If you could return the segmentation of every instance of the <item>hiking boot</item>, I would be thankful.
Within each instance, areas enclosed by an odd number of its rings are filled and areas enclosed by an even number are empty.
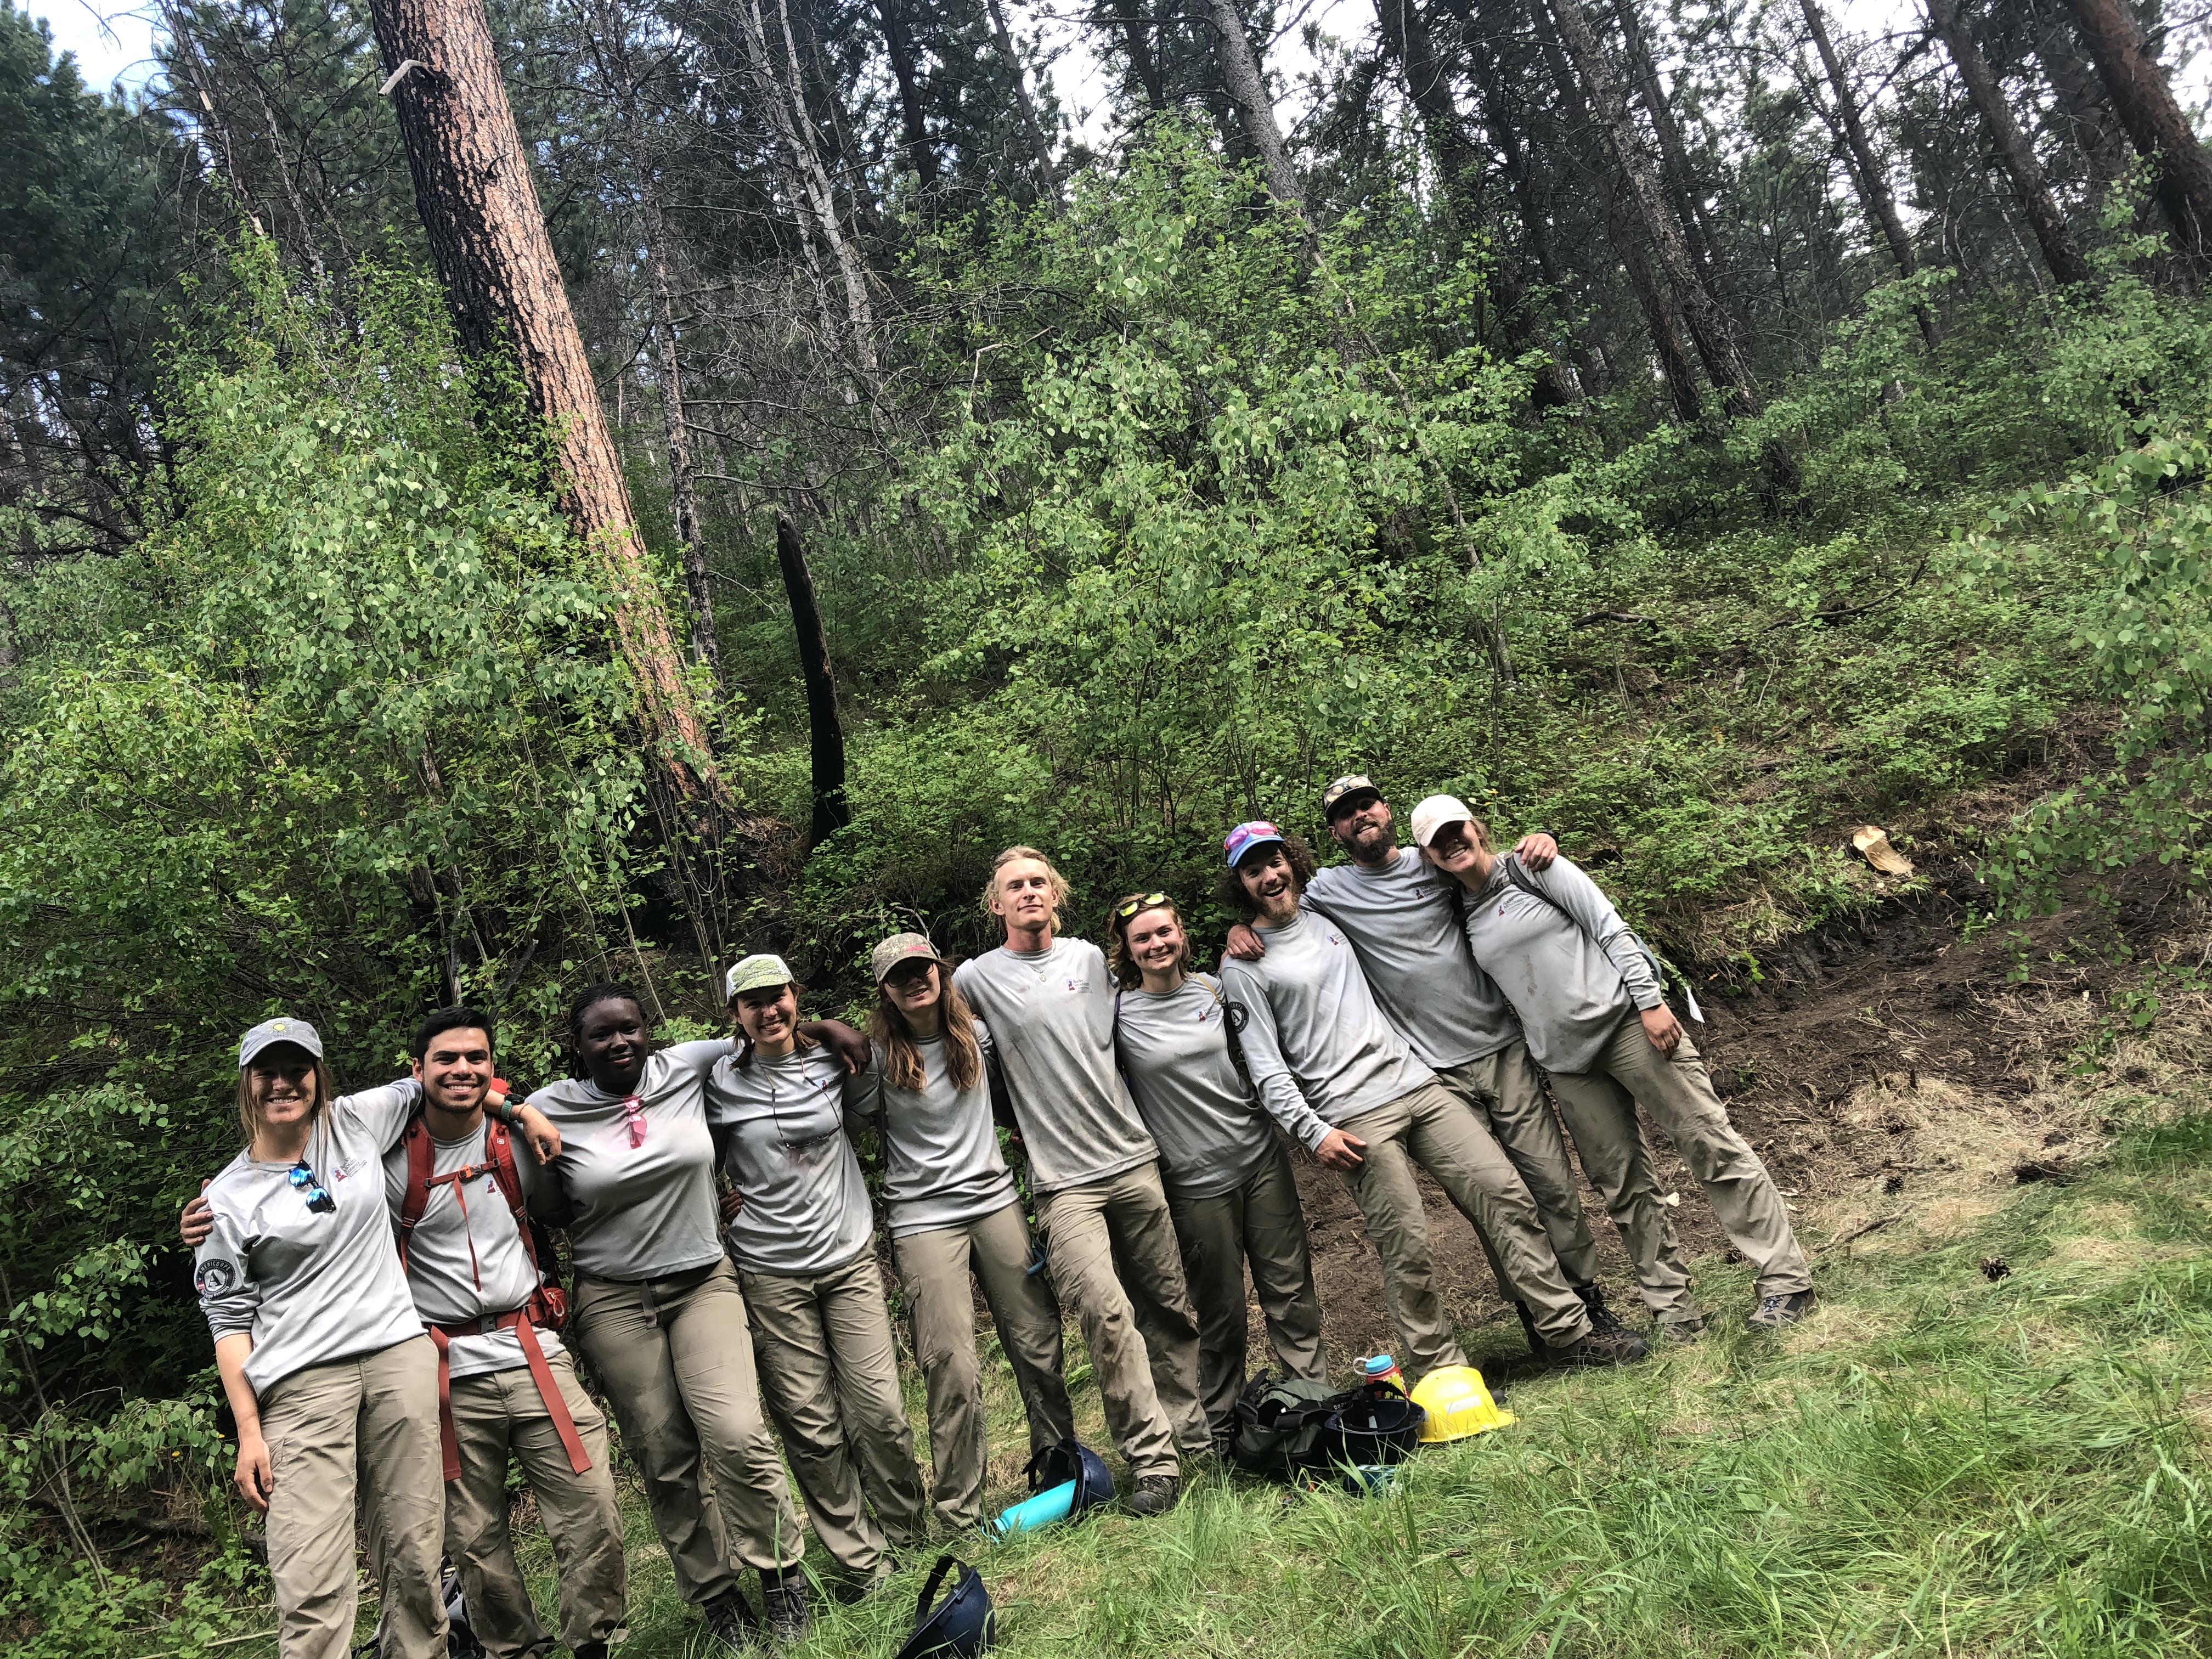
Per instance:
[[[603,1640],[585,1642],[572,1648],[572,1659],[609,1659],[609,1644]]]
[[[1577,1294],[1583,1303],[1593,1333],[1615,1338],[1633,1336],[1632,1330],[1615,1316],[1606,1304],[1600,1285],[1593,1284],[1574,1287]]]
[[[1800,1322],[1813,1308],[1815,1299],[1811,1290],[1802,1291],[1763,1297],[1757,1309],[1747,1316],[1747,1324],[1754,1328],[1778,1329]]]
[[[1649,1355],[1649,1346],[1642,1338],[1615,1322],[1615,1330],[1608,1333],[1595,1325],[1586,1337],[1569,1345],[1547,1346],[1546,1355],[1549,1364],[1562,1366],[1619,1365],[1642,1360]]]
[[[733,1656],[756,1652],[761,1634],[760,1622],[742,1590],[733,1589],[706,1604],[703,1611],[708,1632],[721,1651]],[[599,1644],[601,1656],[605,1655],[605,1644]]]
[[[762,1583],[763,1612],[769,1636],[777,1646],[788,1646],[805,1640],[809,1632],[811,1620],[805,1580],[799,1568],[788,1569],[780,1580],[771,1581],[763,1574]]]
[[[1660,1322],[1657,1332],[1663,1344],[1670,1345],[1686,1345],[1694,1341],[1703,1335],[1707,1327],[1707,1321],[1701,1316],[1681,1320]]]
[[[1179,1476],[1156,1474],[1138,1478],[1135,1490],[1125,1502],[1124,1508],[1129,1514],[1142,1517],[1157,1516],[1174,1508],[1180,1498],[1182,1483]]]

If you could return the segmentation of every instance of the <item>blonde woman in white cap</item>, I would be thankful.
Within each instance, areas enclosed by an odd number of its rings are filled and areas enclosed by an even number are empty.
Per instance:
[[[1757,1269],[1759,1304],[1748,1318],[1753,1328],[1777,1328],[1799,1322],[1814,1302],[1809,1267],[1770,1173],[1729,1121],[1696,1049],[1668,1004],[1660,974],[1613,905],[1583,871],[1562,856],[1539,872],[1491,851],[1487,826],[1455,797],[1431,796],[1414,809],[1413,835],[1430,862],[1455,878],[1467,894],[1464,924],[1475,959],[1515,1006],[1532,1056],[1543,1066],[1585,1170],[1626,1242],[1641,1287],[1665,1337],[1693,1338],[1704,1326],[1635,1111],[1639,1102],[1674,1140],[1736,1249]]]
[[[357,1601],[354,1540],[357,1493],[374,1505],[386,1659],[442,1659],[447,1629],[438,1580],[444,1516],[436,1355],[406,1282],[386,1202],[381,1158],[403,1137],[421,1092],[412,1080],[337,1097],[319,1035],[307,1022],[278,1018],[253,1027],[240,1043],[237,1103],[248,1144],[205,1191],[213,1231],[196,1253],[195,1283],[215,1340],[218,1371],[239,1427],[235,1484],[252,1507],[264,1512],[282,1659],[343,1659],[352,1643]],[[514,1119],[543,1153],[557,1154],[561,1142],[543,1118],[525,1109]]]
[[[781,957],[756,953],[730,969],[726,989],[745,1046],[715,1066],[708,1080],[708,1111],[723,1173],[735,1189],[725,1202],[726,1234],[748,1307],[762,1388],[805,1498],[810,1523],[854,1589],[865,1590],[896,1569],[890,1553],[914,1541],[922,1528],[923,1492],[900,1388],[885,1291],[874,1253],[872,1207],[844,1123],[847,1093],[859,1086],[840,1059],[801,1032],[797,985]]]
[[[988,1451],[971,1274],[979,1283],[1025,1406],[1032,1455],[1075,1432],[1066,1382],[1060,1309],[1042,1275],[1032,1272],[1033,1246],[1013,1179],[999,1146],[991,1096],[992,1036],[952,983],[951,969],[924,934],[903,932],[878,944],[870,963],[878,992],[870,1025],[874,1061],[863,1087],[847,1097],[852,1112],[878,1123],[888,1165],[884,1187],[890,1235],[927,1388],[934,1513],[955,1530],[980,1523]]]

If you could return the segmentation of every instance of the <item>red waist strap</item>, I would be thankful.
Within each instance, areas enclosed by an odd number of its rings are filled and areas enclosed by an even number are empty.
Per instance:
[[[451,1340],[514,1329],[535,1385],[568,1454],[573,1472],[581,1474],[592,1467],[557,1382],[553,1377],[526,1307],[497,1316],[488,1329],[479,1322],[429,1328],[439,1357],[438,1379],[441,1437],[444,1479],[449,1482],[459,1478],[460,1472],[458,1443],[452,1412],[448,1346]]]

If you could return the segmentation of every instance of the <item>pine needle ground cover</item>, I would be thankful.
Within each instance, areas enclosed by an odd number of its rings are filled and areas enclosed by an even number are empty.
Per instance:
[[[1617,1373],[1535,1376],[1499,1327],[1477,1334],[1477,1363],[1510,1386],[1517,1427],[1419,1455],[1387,1495],[1299,1494],[1222,1474],[1203,1477],[1172,1516],[1149,1523],[1110,1517],[1000,1545],[956,1544],[988,1577],[1006,1654],[1459,1656],[1462,1655],[2164,1654],[2203,1650],[2212,1632],[2204,1439],[2212,1428],[2212,1115],[2194,1115],[2125,1136],[2072,1182],[2027,1186],[2002,1206],[1939,1206],[1880,1235],[1879,1248],[1820,1249],[1824,1304],[1805,1327],[1775,1338],[1742,1329],[1747,1270],[1708,1261],[1699,1267],[1701,1295],[1722,1315],[1704,1342]],[[678,1599],[641,1508],[633,1509],[633,1659],[700,1652],[702,1628]],[[824,1612],[807,1652],[892,1655],[908,1632],[919,1572],[866,1604]],[[1002,1389],[994,1443],[1018,1444],[1020,1424]]]

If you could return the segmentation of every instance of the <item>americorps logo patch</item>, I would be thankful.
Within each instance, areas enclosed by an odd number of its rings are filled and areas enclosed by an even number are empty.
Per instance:
[[[194,1283],[197,1292],[203,1297],[216,1297],[226,1293],[238,1283],[239,1273],[235,1264],[225,1259],[212,1259],[199,1265],[195,1272]]]

